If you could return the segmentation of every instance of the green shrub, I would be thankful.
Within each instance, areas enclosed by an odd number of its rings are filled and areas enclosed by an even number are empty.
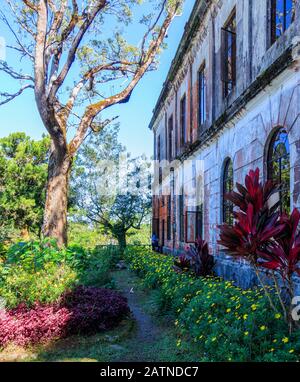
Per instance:
[[[19,242],[13,245],[8,249],[7,254],[6,262],[5,262],[7,266],[11,265],[16,264],[20,265],[23,269],[30,271],[37,271],[43,268],[44,264],[50,262],[54,264],[58,264],[66,260],[67,256],[67,251],[59,249],[55,241],[49,239],[45,239],[40,241]]]
[[[72,268],[78,271],[83,270],[87,265],[89,261],[89,257],[91,252],[86,250],[82,247],[77,245],[70,246],[67,248],[59,248],[55,240],[47,239],[43,239],[45,240],[37,241],[19,242],[10,246],[7,252],[5,263],[6,267],[15,264],[21,265],[25,269],[29,271],[37,271],[43,268],[46,263],[58,264],[62,263],[66,263]]]
[[[22,302],[31,307],[35,302],[44,303],[51,303],[57,301],[61,294],[78,284],[94,285],[101,286],[109,284],[110,280],[109,267],[111,263],[111,258],[106,256],[106,253],[99,252],[98,254],[85,251],[81,246],[73,246],[66,249],[60,249],[54,240],[46,239],[42,241],[21,242],[13,245],[8,249],[6,258],[0,269],[0,296],[6,300],[7,306],[11,308],[16,306]]]
[[[93,251],[87,251],[80,246],[74,245],[65,249],[60,249],[53,240],[46,239],[42,241],[35,241],[18,243],[13,245],[8,249],[6,258],[0,269],[0,296],[6,300],[8,307],[15,307],[22,302],[31,307],[35,302],[44,303],[51,303],[57,301],[61,294],[70,289],[76,285],[82,285],[102,287],[104,286],[112,288],[113,286],[110,270],[120,258],[119,252],[117,247],[110,246],[97,248]]]
[[[219,280],[208,279],[201,282],[199,289],[189,303],[182,308],[179,313],[177,323],[180,334],[184,337],[191,338],[208,358],[215,361],[291,361],[296,360],[300,350],[299,332],[292,336],[289,335],[281,314],[272,311],[262,289],[258,289],[243,291],[236,287],[232,283]]]
[[[51,303],[58,300],[62,293],[72,288],[77,283],[77,274],[65,263],[58,264],[49,263],[45,263],[43,268],[37,271],[32,271],[24,268],[22,264],[14,264],[9,267],[1,266],[0,271],[0,295],[6,302],[6,306],[9,308],[13,308],[24,302],[28,306],[32,306],[35,302],[46,303]]]
[[[112,264],[112,257],[111,253],[104,251],[101,251],[94,253],[90,256],[86,265],[84,269],[82,270],[80,278],[81,283],[88,286],[111,286],[111,276],[110,272]]]
[[[125,255],[133,270],[137,272],[142,279],[145,286],[159,289],[161,294],[161,305],[173,313],[179,337],[178,346],[181,346],[181,339],[188,340],[191,345],[205,361],[295,361],[299,359],[300,349],[300,331],[296,332],[290,336],[279,308],[276,314],[270,309],[269,303],[261,289],[243,290],[235,286],[231,282],[212,277],[206,278],[194,278],[191,274],[173,272],[173,258],[154,253],[146,249],[128,248]]]

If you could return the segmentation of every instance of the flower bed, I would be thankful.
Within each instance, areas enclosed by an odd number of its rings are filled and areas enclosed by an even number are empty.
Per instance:
[[[0,312],[0,346],[3,347],[12,342],[21,346],[26,346],[41,343],[45,343],[56,338],[60,338],[74,334],[90,334],[113,327],[123,319],[129,311],[126,298],[122,297],[118,292],[106,289],[80,286],[74,290],[63,295],[58,303],[47,305],[43,305],[37,302],[31,309],[23,303],[14,309]]]
[[[278,314],[272,311],[262,289],[244,290],[234,286],[231,282],[212,277],[206,278],[195,278],[189,273],[176,273],[173,269],[173,258],[157,254],[145,249],[129,248],[126,253],[126,259],[142,279],[145,286],[159,289],[163,306],[174,314],[179,337],[178,346],[181,346],[181,340],[188,340],[192,346],[196,348],[203,360],[210,361],[294,361],[299,360],[300,348],[300,335],[299,331],[290,336],[287,332],[287,328],[278,306]]]

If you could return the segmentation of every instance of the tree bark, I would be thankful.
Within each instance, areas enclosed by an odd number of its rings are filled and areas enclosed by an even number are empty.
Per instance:
[[[120,250],[121,253],[123,254],[125,250],[127,245],[126,236],[126,232],[124,231],[119,234],[118,234],[117,238]]]
[[[59,146],[52,142],[51,147],[51,151],[49,159],[48,175],[46,199],[42,232],[44,237],[50,237],[57,240],[57,244],[61,247],[67,245],[67,211],[68,199],[69,177],[72,163],[72,159],[68,153],[67,147]]]

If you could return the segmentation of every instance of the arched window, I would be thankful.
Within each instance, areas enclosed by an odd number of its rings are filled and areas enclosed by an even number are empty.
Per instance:
[[[224,168],[223,174],[222,195],[222,212],[223,222],[228,224],[231,225],[233,224],[233,206],[231,202],[225,199],[225,195],[230,192],[233,191],[233,165],[231,159],[228,158],[225,163]]]
[[[284,128],[280,128],[274,135],[271,140],[268,152],[267,165],[267,173],[268,179],[272,180],[280,185],[280,190],[279,194],[280,202],[280,207],[281,211],[290,212],[290,149],[288,139],[288,134]]]

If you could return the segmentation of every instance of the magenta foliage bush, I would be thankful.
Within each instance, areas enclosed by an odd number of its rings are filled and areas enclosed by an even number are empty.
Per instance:
[[[0,346],[4,347],[10,343],[14,343],[21,346],[26,346],[39,343],[45,343],[52,339],[66,336],[66,329],[71,317],[71,312],[66,308],[59,307],[57,304],[49,305],[43,305],[36,303],[31,309],[27,308],[25,304],[21,304],[17,308],[7,311],[2,311],[0,314]]]
[[[0,346],[3,347],[10,343],[14,343],[21,346],[26,346],[41,343],[45,343],[57,338],[62,338],[74,334],[89,334],[115,326],[129,311],[126,299],[117,292],[110,290],[91,287],[86,287],[80,286],[73,291],[65,294],[58,303],[48,305],[44,305],[37,303],[31,309],[22,304],[14,309],[6,311],[0,311]]]
[[[78,286],[75,291],[68,292],[62,296],[62,303],[72,314],[71,320],[69,321],[67,329],[68,333],[73,334],[87,334],[111,328],[123,318],[129,311],[126,298],[122,296],[117,292],[112,290],[93,287]]]

